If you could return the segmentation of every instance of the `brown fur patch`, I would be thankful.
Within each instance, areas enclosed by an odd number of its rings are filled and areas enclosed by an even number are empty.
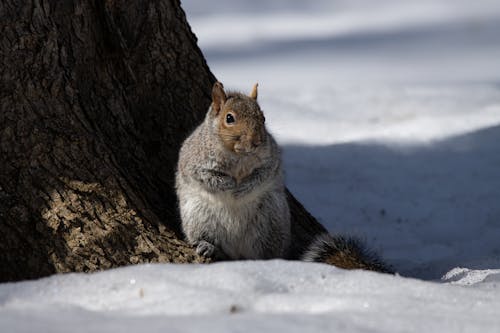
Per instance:
[[[326,257],[324,262],[327,264],[333,265],[340,268],[349,269],[369,269],[361,262],[359,257],[348,251],[343,252],[339,251],[333,253]]]
[[[255,83],[249,96],[251,98],[255,100],[257,100],[258,92],[258,83]]]
[[[261,110],[256,101],[249,97],[239,93],[230,93],[222,109],[218,114],[219,120],[219,136],[226,148],[236,153],[249,153],[264,141],[265,133],[265,127],[264,123],[265,119]],[[226,117],[228,113],[232,113],[235,119],[234,124],[226,124]]]
[[[310,244],[303,258],[307,261],[321,262],[345,269],[362,269],[380,272],[393,273],[392,268],[386,264],[374,253],[366,249],[363,243],[359,240],[355,238],[334,237],[326,233],[316,235],[314,242]]]
[[[236,143],[240,140],[241,135],[244,131],[246,127],[246,123],[244,119],[240,119],[239,113],[229,109],[225,109],[219,115],[220,119],[219,124],[219,136],[227,149],[234,151],[234,147]],[[231,125],[226,124],[225,118],[229,113],[233,114],[235,119],[235,123]]]
[[[226,101],[227,97],[224,90],[222,83],[218,82],[216,82],[213,87],[212,90],[212,111],[217,115],[223,106]]]

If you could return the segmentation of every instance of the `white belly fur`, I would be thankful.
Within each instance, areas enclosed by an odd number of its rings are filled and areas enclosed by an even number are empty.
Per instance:
[[[201,186],[186,186],[189,190],[183,193],[180,199],[180,207],[183,221],[187,221],[183,226],[189,241],[191,237],[196,238],[195,232],[209,233],[216,243],[231,259],[259,259],[259,240],[269,227],[268,219],[263,212],[259,210],[259,204],[264,199],[264,195],[270,193],[273,182],[268,182],[242,197],[236,198],[228,192],[210,193]]]

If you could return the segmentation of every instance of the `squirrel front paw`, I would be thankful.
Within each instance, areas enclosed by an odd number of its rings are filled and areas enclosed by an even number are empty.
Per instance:
[[[220,173],[213,177],[214,187],[219,191],[225,191],[234,189],[236,186],[236,180],[232,177],[228,175],[221,173]]]
[[[221,248],[217,247],[209,242],[202,240],[195,244],[197,246],[196,249],[196,253],[201,256],[207,257],[218,261],[229,260],[230,258],[223,252]]]
[[[215,253],[215,246],[212,244],[206,241],[200,241],[197,246],[196,251],[197,254],[203,256],[211,258],[213,258]]]

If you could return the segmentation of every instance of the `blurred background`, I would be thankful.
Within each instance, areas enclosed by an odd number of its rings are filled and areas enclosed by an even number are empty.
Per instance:
[[[500,121],[499,111],[485,112],[491,98],[497,101],[500,78],[500,1],[431,0],[411,1],[383,0],[325,0],[307,1],[285,0],[222,0],[214,3],[197,0],[184,0],[182,5],[210,67],[218,79],[228,87],[248,90],[255,81],[260,83],[261,102],[272,107],[271,120],[276,109],[294,110],[295,117],[269,123],[276,127],[276,134],[288,142],[330,143],[369,138],[376,138],[418,141],[444,137]],[[322,124],[329,124],[326,130],[315,122],[314,131],[306,126],[311,117],[300,110],[306,104],[309,113],[317,111],[322,114]],[[280,126],[295,127],[294,132],[280,131]],[[419,118],[410,123],[401,120],[414,117],[417,110]],[[440,110],[428,105],[430,99]],[[471,107],[482,115],[472,115]],[[454,119],[457,113],[463,116],[460,120]],[[356,127],[351,127],[351,121],[355,121]]]
[[[187,13],[189,21],[212,68],[220,79],[235,83],[247,80],[269,81],[283,84],[299,80],[305,84],[319,81],[329,83],[333,81],[430,81],[436,82],[456,81],[497,81],[500,77],[500,1],[432,0],[409,1],[387,0],[322,0],[308,1],[286,0],[249,0],[208,2],[200,0],[184,0],[182,4]]]
[[[283,147],[288,186],[313,214],[333,232],[353,234],[365,239],[404,274],[435,279],[457,265],[473,268],[500,267],[500,83],[500,1],[432,0],[409,1],[393,0],[322,0],[308,1],[286,0],[224,0],[213,2],[198,0],[183,0],[182,5],[212,72],[227,87],[250,92],[253,82],[259,82],[259,100],[268,120],[268,127]]]

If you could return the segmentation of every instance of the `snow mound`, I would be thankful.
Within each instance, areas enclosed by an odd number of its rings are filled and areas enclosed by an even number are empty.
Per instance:
[[[453,269],[444,275],[442,279],[443,281],[458,285],[472,285],[477,284],[482,282],[491,284],[495,285],[496,283],[500,282],[500,269],[473,270],[466,268],[462,268],[458,267]]]
[[[74,274],[58,275],[36,281],[0,284],[0,325],[5,332],[29,332],[33,330],[56,332],[132,332],[136,330],[189,332],[204,329],[220,332],[245,331],[249,330],[299,332],[309,331],[330,332],[335,329],[347,332],[397,332],[402,330],[410,332],[435,332],[463,330],[485,332],[500,325],[500,304],[499,271],[488,274],[495,279],[470,279],[467,287],[419,280],[363,271],[347,271],[320,264],[274,260],[219,263],[208,265],[142,265],[117,269],[94,274]],[[483,274],[469,270],[467,274]]]

